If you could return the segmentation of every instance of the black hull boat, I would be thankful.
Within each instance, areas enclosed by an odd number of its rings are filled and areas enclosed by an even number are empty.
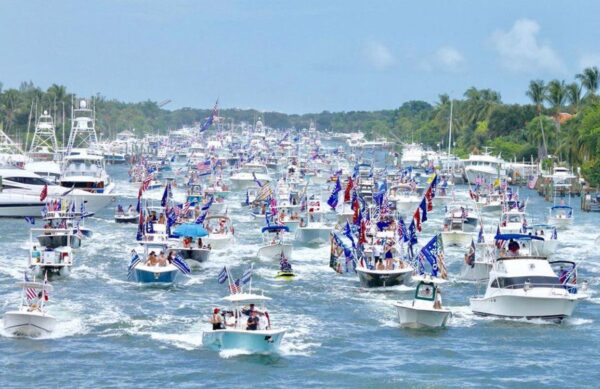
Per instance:
[[[408,283],[411,277],[412,268],[408,268],[389,270],[373,270],[362,267],[357,267],[356,270],[358,274],[361,286],[366,288],[381,287],[387,287],[401,285]]]

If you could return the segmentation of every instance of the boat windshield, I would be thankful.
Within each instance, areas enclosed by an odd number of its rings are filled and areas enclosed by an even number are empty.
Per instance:
[[[538,286],[539,287],[557,286],[561,284],[558,277],[552,276],[525,276],[523,277],[499,277],[495,280],[494,280],[490,286],[493,288],[506,288],[515,289],[522,288],[527,282],[532,287]]]
[[[430,284],[425,284],[423,283],[418,286],[415,294],[415,298],[419,299],[424,300],[434,301],[435,295],[435,288]]]

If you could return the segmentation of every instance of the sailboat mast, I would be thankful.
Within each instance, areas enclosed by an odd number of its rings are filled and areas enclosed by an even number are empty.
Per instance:
[[[448,163],[448,169],[451,170],[450,167],[450,157],[451,149],[452,131],[452,127],[453,107],[453,100],[450,100],[450,108],[449,127],[448,147],[447,159]]]

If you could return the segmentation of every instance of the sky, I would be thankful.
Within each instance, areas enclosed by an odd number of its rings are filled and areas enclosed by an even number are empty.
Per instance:
[[[16,87],[23,81],[32,81],[44,89],[56,82],[81,95],[99,94],[124,101],[173,100],[166,108],[192,107],[210,108],[218,97],[222,108],[252,108],[289,113],[392,109],[409,100],[423,100],[434,103],[442,92],[459,99],[468,87],[491,88],[500,92],[504,103],[523,103],[529,81],[533,79],[573,81],[576,74],[588,66],[600,65],[600,29],[597,22],[600,14],[600,2],[542,0],[454,1],[300,0],[295,1],[93,0],[0,0],[0,80],[5,88]]]

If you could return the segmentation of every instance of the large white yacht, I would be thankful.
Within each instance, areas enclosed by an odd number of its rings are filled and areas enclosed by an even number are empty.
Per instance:
[[[76,188],[71,191],[71,187],[66,188],[62,186],[52,184],[38,175],[30,171],[9,166],[0,168],[0,177],[2,177],[2,186],[4,197],[0,197],[0,204],[4,204],[4,200],[8,203],[16,203],[21,204],[17,208],[9,210],[6,209],[0,210],[0,216],[39,216],[44,203],[40,201],[40,194],[47,184],[47,195],[49,199],[53,199],[61,197],[75,202],[79,206],[83,202],[87,212],[94,213],[110,204],[116,197],[110,193],[94,193]]]
[[[487,289],[484,295],[471,298],[470,305],[474,314],[513,318],[538,318],[556,320],[560,320],[571,315],[579,299],[576,294],[571,293],[567,285],[559,279],[545,256],[537,255],[530,244],[532,240],[543,240],[543,238],[531,235],[513,234],[503,234],[495,237],[499,245],[507,246],[508,250],[502,249],[495,261],[489,274],[489,279]]]
[[[502,179],[506,177],[506,163],[502,158],[491,155],[486,148],[485,153],[480,155],[470,154],[468,159],[463,161],[465,174],[467,179],[470,183],[482,183],[484,182],[491,183],[498,178]]]
[[[404,167],[411,166],[416,167],[420,165],[425,155],[424,151],[421,145],[414,143],[404,144],[402,149],[401,164]]]

